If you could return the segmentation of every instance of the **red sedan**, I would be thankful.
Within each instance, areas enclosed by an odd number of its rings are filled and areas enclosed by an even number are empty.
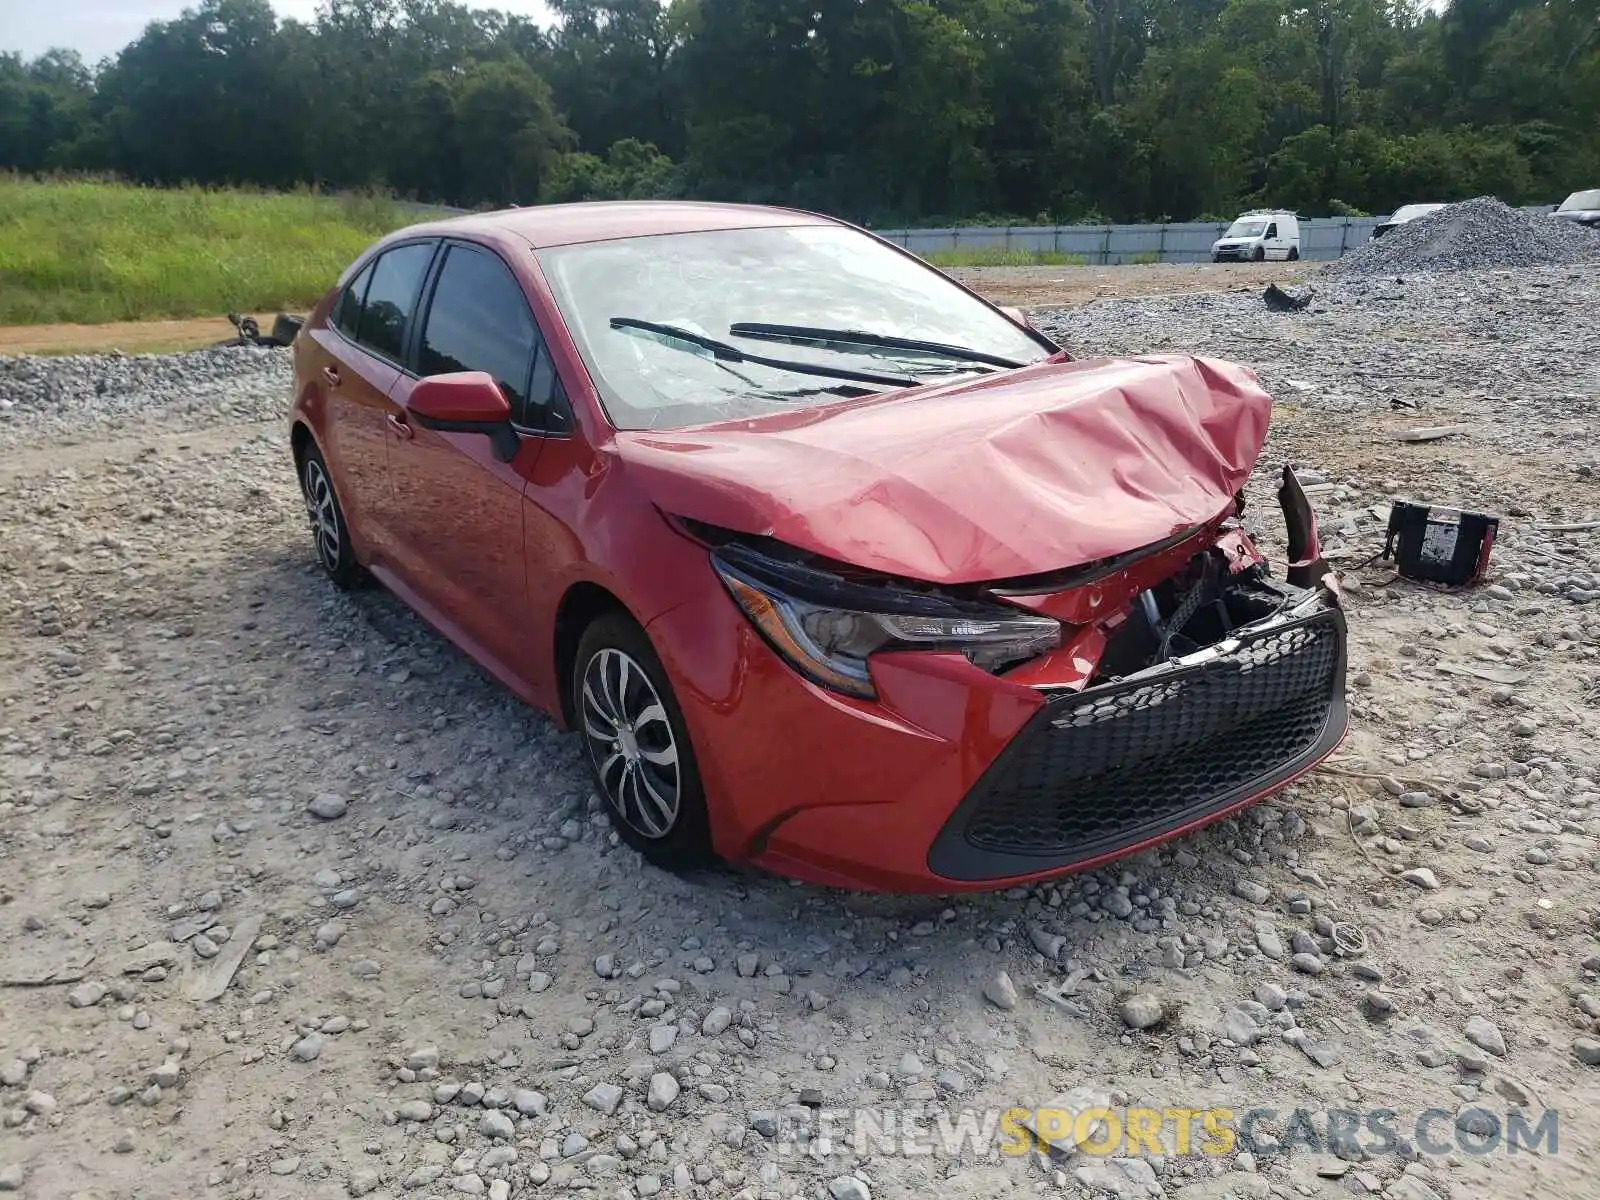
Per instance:
[[[1191,357],[1073,360],[1016,314],[996,308],[908,254],[858,229],[808,213],[704,203],[623,203],[521,209],[414,226],[373,245],[316,307],[294,345],[293,453],[321,565],[341,587],[375,576],[517,695],[578,733],[619,835],[654,864],[679,869],[723,857],[829,885],[939,892],[998,887],[1095,865],[1210,822],[1274,790],[1328,755],[1345,733],[1345,627],[1304,494],[1286,468],[1280,496],[1289,523],[1290,569],[1276,580],[1239,524],[1243,486],[1263,446],[1271,401],[1244,367]]]

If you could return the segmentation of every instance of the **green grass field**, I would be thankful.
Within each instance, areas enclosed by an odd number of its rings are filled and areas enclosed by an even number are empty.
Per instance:
[[[383,199],[321,197],[306,193],[279,195],[197,188],[156,189],[101,182],[36,181],[0,175],[0,324],[88,323],[207,316],[221,313],[304,309],[323,293],[341,270],[380,234],[422,219]]]
[[[974,249],[937,252],[923,256],[929,263],[942,269],[990,267],[1064,266],[1085,266],[1087,261],[1081,256],[1064,252],[992,249]]]

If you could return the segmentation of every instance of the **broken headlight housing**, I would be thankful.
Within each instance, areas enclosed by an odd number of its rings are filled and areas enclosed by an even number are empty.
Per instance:
[[[712,565],[738,605],[776,651],[800,673],[817,684],[851,696],[871,698],[876,694],[866,665],[873,652],[913,650],[959,652],[978,668],[994,673],[1060,646],[1062,625],[1055,620],[1004,607],[921,591],[857,582],[829,572],[777,558],[737,545],[726,545],[711,553]]]

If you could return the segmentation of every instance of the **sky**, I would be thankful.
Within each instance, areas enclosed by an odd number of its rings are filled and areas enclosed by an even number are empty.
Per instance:
[[[186,9],[196,7],[199,0],[0,0],[0,51],[19,51],[29,59],[57,45],[77,50],[90,65],[112,55],[139,36],[147,22],[174,18]],[[540,0],[462,0],[471,8],[491,7],[544,20],[549,12]],[[313,18],[321,0],[270,0],[280,16],[308,21]]]

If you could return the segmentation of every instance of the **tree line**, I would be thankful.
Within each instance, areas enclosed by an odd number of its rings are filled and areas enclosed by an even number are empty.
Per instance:
[[[1494,194],[1512,203],[1549,203],[1580,187],[1600,186],[1600,0],[1452,0],[1440,10],[1401,0],[552,0],[553,25],[439,0],[328,0],[313,24],[277,19],[267,0],[207,0],[175,20],[154,23],[115,57],[91,66],[64,49],[31,60],[0,53],[0,169],[105,172],[144,182],[385,189],[416,200],[470,206],[586,199],[690,197],[797,205],[880,225],[979,219],[1137,221],[1221,216],[1261,203],[1312,213],[1385,213],[1402,203]]]

